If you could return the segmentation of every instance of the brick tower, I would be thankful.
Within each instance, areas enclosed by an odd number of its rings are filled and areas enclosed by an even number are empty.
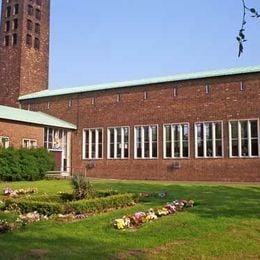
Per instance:
[[[24,95],[43,90],[48,89],[49,44],[49,34],[50,12],[50,0],[2,0],[1,28],[0,29],[0,104],[14,106],[18,106],[18,97]]]

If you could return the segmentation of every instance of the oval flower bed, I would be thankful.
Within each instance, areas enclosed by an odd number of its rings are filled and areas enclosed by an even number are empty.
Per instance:
[[[152,209],[151,209],[147,212],[137,212],[137,213],[126,216],[123,217],[119,219],[115,219],[113,224],[116,229],[120,229],[135,228],[141,225],[141,224],[149,222],[157,219],[160,217],[166,216],[168,215],[177,213],[178,211],[182,211],[186,208],[193,207],[194,205],[194,201],[192,200],[176,200],[172,202],[167,204],[162,208],[156,210]]]

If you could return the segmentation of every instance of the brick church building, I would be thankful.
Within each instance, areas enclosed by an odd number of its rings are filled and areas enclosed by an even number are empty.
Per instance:
[[[89,177],[123,179],[202,181],[260,181],[260,66],[256,66],[198,73],[176,75],[167,77],[53,90],[48,90],[49,35],[50,0],[2,0],[0,43],[0,145],[23,146],[27,147],[44,146],[55,154],[57,170],[71,174],[81,173]]]

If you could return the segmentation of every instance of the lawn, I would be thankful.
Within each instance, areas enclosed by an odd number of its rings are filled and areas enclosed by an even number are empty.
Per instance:
[[[93,181],[93,185],[99,190],[110,189],[127,192],[167,192],[167,198],[152,198],[135,206],[93,216],[85,220],[62,224],[51,221],[39,222],[26,227],[12,233],[0,235],[0,259],[34,259],[42,257],[46,259],[184,259],[260,259],[260,186],[256,185],[186,184],[167,182],[108,181]],[[195,207],[174,215],[167,216],[153,222],[148,223],[137,229],[132,229],[124,231],[119,231],[113,228],[112,223],[113,219],[118,218],[124,215],[151,208],[163,206],[167,201],[184,198],[193,199],[196,203]],[[43,181],[30,183],[26,182],[16,183],[0,183],[0,191],[5,187],[18,188],[37,187],[40,193],[57,194],[57,192],[69,192],[71,189],[69,181]],[[6,217],[15,219],[15,216],[6,215],[0,212],[0,219]]]

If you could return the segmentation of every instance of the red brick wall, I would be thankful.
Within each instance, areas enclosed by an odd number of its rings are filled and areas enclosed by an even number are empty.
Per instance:
[[[129,179],[189,180],[204,181],[260,181],[260,159],[231,159],[228,155],[228,119],[247,119],[260,118],[260,73],[245,75],[169,83],[156,84],[148,86],[86,93],[75,95],[26,101],[21,102],[26,109],[29,103],[34,110],[40,110],[78,125],[78,131],[73,134],[72,147],[72,166],[74,170],[83,172],[89,161],[82,159],[82,132],[84,128],[104,127],[104,160],[97,160],[95,169],[87,171],[87,175],[93,177]],[[224,129],[224,159],[195,159],[194,123],[200,121],[214,121],[223,119]],[[168,170],[175,160],[163,160],[163,123],[179,123],[187,121],[190,125],[190,159],[179,160],[182,168],[175,170]],[[159,124],[159,160],[134,160],[134,125]],[[130,126],[131,133],[130,142],[131,155],[129,160],[107,160],[107,128],[114,126]],[[173,87],[178,87],[178,97],[173,97]],[[240,80],[244,81],[245,91],[240,91]],[[210,84],[210,94],[205,93],[205,85]],[[117,94],[121,94],[121,100],[118,104],[116,100]],[[148,99],[144,101],[144,91],[148,91]],[[91,97],[96,97],[95,105],[91,104]],[[72,107],[69,107],[69,99],[72,99]]]
[[[43,147],[44,130],[43,127],[28,125],[12,121],[6,121],[0,120],[0,136],[4,136],[9,137],[10,142],[10,146],[14,147],[15,148],[21,148],[23,139],[32,139],[37,140],[37,147]]]
[[[48,88],[48,73],[49,51],[49,11],[50,7],[49,0],[43,0],[41,8],[34,3],[34,13],[37,8],[41,10],[41,20],[39,21],[33,16],[29,16],[27,13],[27,7],[30,2],[23,0],[13,1],[7,4],[6,0],[2,0],[2,9],[0,33],[0,104],[4,105],[18,106],[17,100],[19,96],[43,90]],[[32,35],[33,43],[36,36],[40,39],[40,49],[36,50],[34,47],[30,48],[26,45],[26,35],[28,34]],[[10,18],[5,17],[5,14],[7,6],[12,6],[12,14]],[[4,38],[6,35],[10,35],[10,44],[7,48],[4,44]],[[14,19],[18,19],[18,30],[12,30],[12,23]],[[10,20],[11,26],[10,32],[5,32],[5,22]],[[17,15],[13,15],[13,9],[15,4],[19,3],[19,12]],[[33,23],[33,28],[31,32],[27,28],[27,19],[30,19]],[[18,38],[17,45],[13,46],[12,41],[12,36],[15,32]],[[40,23],[40,34],[35,34],[35,22]]]

